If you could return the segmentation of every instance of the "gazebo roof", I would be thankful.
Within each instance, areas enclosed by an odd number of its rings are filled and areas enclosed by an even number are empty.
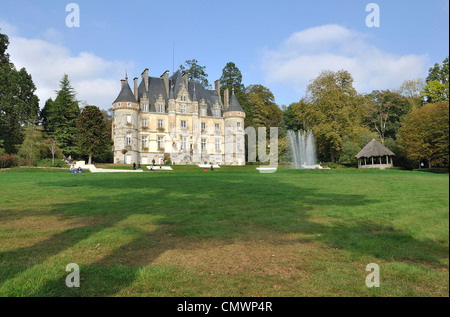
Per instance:
[[[364,157],[368,158],[373,157],[391,156],[395,156],[395,154],[383,145],[374,139],[372,139],[355,157],[359,159],[359,158]]]

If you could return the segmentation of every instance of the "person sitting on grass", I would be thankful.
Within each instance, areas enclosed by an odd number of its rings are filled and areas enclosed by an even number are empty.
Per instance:
[[[71,164],[70,169],[70,173],[75,173],[75,168],[74,164]]]
[[[83,171],[81,167],[80,167],[77,169],[77,173],[82,173]]]

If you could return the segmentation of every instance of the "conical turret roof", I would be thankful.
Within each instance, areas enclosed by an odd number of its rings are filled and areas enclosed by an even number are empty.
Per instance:
[[[245,112],[239,103],[239,102],[234,92],[234,87],[232,91],[232,97],[231,95],[229,105],[227,109],[225,109],[225,112],[234,111]]]
[[[112,103],[123,102],[132,102],[137,103],[137,101],[129,85],[127,80],[125,80],[125,82],[118,96],[114,102]]]

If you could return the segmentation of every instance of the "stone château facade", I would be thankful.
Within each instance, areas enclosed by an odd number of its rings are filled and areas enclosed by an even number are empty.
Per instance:
[[[138,78],[134,78],[134,90],[130,88],[127,78],[121,81],[121,91],[113,103],[114,117],[112,132],[114,144],[114,162],[118,164],[131,164],[136,163],[151,164],[154,159],[156,164],[160,164],[168,158],[176,164],[205,164],[245,165],[244,119],[245,113],[233,92],[230,98],[228,90],[224,90],[224,101],[220,95],[220,82],[216,81],[214,90],[205,89],[200,83],[190,80],[187,74],[182,74],[179,69],[170,78],[168,70],[159,77],[150,77],[146,68],[138,85]]]

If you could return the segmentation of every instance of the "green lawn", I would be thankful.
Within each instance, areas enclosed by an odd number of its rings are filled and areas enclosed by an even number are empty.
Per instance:
[[[16,168],[0,172],[0,296],[449,296],[449,175],[393,170],[292,170],[284,168],[273,174],[259,174],[255,167],[223,167],[212,172],[193,166],[174,166],[174,172],[72,174],[62,170]],[[81,288],[67,288],[65,266],[70,263],[78,263],[81,273]],[[368,288],[365,284],[368,263],[377,263],[380,268],[380,288]]]

